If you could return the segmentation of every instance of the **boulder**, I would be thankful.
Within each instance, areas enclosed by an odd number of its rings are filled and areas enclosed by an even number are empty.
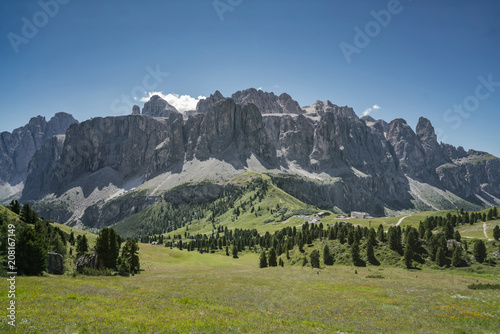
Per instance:
[[[60,253],[49,252],[47,258],[47,269],[48,273],[52,274],[61,275],[64,273],[64,262],[63,257]]]
[[[83,273],[84,268],[100,269],[100,262],[97,253],[93,252],[94,253],[88,253],[81,256],[77,261],[75,267],[75,271],[81,273]]]

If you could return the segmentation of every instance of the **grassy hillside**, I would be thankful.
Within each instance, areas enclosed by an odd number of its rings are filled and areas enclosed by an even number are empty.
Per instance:
[[[484,283],[499,284],[498,275],[469,273],[457,271],[408,270],[384,267],[356,268],[338,264],[318,270],[305,267],[290,266],[258,269],[258,255],[247,251],[237,259],[218,254],[201,254],[145,244],[140,244],[141,264],[145,271],[133,277],[100,277],[76,276],[19,277],[17,284],[17,331],[28,332],[76,333],[285,333],[347,332],[352,333],[470,333],[497,332],[500,315],[498,304],[500,290],[472,290],[467,287],[471,284]],[[2,320],[0,332],[15,331]],[[1,294],[0,301],[4,306],[8,302],[6,294]]]
[[[303,223],[304,219],[294,219],[293,214],[306,213],[312,214],[321,211],[311,206],[307,205],[273,185],[268,176],[255,173],[246,173],[235,178],[228,184],[229,188],[214,200],[198,200],[174,205],[169,201],[163,200],[140,212],[123,220],[113,227],[123,237],[136,237],[154,234],[183,234],[187,232],[191,234],[210,233],[218,226],[243,229],[257,229],[259,233],[272,232],[287,226],[295,226]],[[183,194],[190,191],[179,188],[172,190]],[[190,188],[187,184],[184,188]],[[201,192],[200,188],[195,190]]]
[[[478,223],[473,225],[465,225],[458,228],[458,230],[462,236],[467,238],[486,239],[484,231],[483,223]],[[496,226],[500,226],[500,220],[495,220],[491,221],[485,222],[486,226],[486,233],[489,239],[493,239],[493,230]]]

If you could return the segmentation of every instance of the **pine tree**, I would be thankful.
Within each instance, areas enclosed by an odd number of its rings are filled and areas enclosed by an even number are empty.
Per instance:
[[[232,248],[232,257],[236,259],[237,257],[238,259],[238,249],[236,245],[233,245]]]
[[[95,251],[100,259],[102,260],[102,264],[105,268],[116,269],[116,263],[119,251],[119,241],[118,236],[115,231],[111,228],[103,228],[97,238],[95,247]]]
[[[269,255],[268,262],[269,267],[276,267],[277,265],[277,259],[275,250],[272,246],[269,251]]]
[[[227,256],[231,255],[229,253],[229,249],[227,245],[226,245],[225,249],[226,255]]]
[[[457,246],[456,246],[453,253],[452,258],[452,264],[454,267],[458,267],[461,266],[462,260],[462,251],[461,247]]]
[[[378,262],[375,257],[374,250],[372,243],[368,242],[367,241],[366,247],[367,261],[371,263],[372,264],[378,264]]]
[[[320,268],[320,254],[318,250],[316,249],[311,252],[310,257],[311,266],[314,268]]]
[[[499,239],[500,241],[500,226],[498,225],[496,225],[493,230],[493,235],[494,239],[498,241]]]
[[[16,251],[17,255],[16,263],[18,272],[28,275],[40,275],[47,267],[47,247],[46,243],[41,235],[35,232],[33,228],[27,227],[20,230],[17,239]]]
[[[359,249],[359,244],[356,242],[352,244],[351,249],[351,255],[353,263],[353,264],[357,265],[358,264],[360,260]]]
[[[401,248],[401,236],[397,227],[390,227],[388,231],[388,238],[389,248],[395,251],[400,252]]]
[[[140,262],[138,253],[139,249],[139,245],[137,243],[134,239],[129,239],[125,244],[122,250],[120,268],[120,272],[125,271],[129,273],[135,274],[139,272],[140,268]]]
[[[412,248],[407,244],[405,248],[404,255],[404,262],[407,269],[411,269],[412,268],[413,252]]]
[[[69,238],[69,240],[68,240],[72,247],[73,246],[75,245],[75,241],[74,232],[71,232]]]
[[[347,235],[347,239],[348,245],[352,245],[354,242],[354,230],[351,228],[348,233]]]
[[[334,262],[333,257],[330,252],[328,245],[325,244],[323,251],[323,261],[325,265],[333,265]]]
[[[484,243],[482,240],[478,239],[475,243],[474,245],[473,254],[475,258],[479,263],[483,263],[486,257],[486,248]]]
[[[25,203],[22,207],[21,211],[20,212],[20,219],[24,222],[28,224],[35,224],[38,219],[38,218],[35,212],[33,211],[28,203]]]
[[[459,242],[461,241],[461,236],[458,230],[457,229],[454,233],[454,239]]]
[[[21,208],[19,202],[16,200],[12,200],[9,205],[8,208],[9,209],[16,214],[20,215],[20,210]]]
[[[63,242],[60,235],[59,234],[55,234],[53,239],[52,239],[50,243],[49,250],[62,255],[65,256],[67,251],[66,247]]]
[[[444,249],[441,247],[440,246],[437,250],[436,255],[436,262],[439,267],[443,267],[445,264],[446,259],[446,255]]]
[[[453,238],[454,230],[452,224],[450,222],[446,222],[445,226],[444,227],[444,231],[445,235],[448,240]]]
[[[81,236],[82,235],[78,235],[76,239],[77,241],[76,250],[77,254],[77,258],[81,256],[89,250],[87,239],[85,235]]]
[[[262,251],[260,256],[260,260],[259,267],[262,268],[266,268],[268,265],[266,256],[265,251]]]
[[[386,241],[385,236],[384,229],[382,224],[380,224],[377,230],[377,238],[380,242],[384,242]]]

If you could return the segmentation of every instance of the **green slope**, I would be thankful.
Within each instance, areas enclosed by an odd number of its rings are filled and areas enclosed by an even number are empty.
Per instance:
[[[183,234],[187,232],[191,234],[210,233],[217,225],[231,229],[257,229],[259,233],[272,232],[287,226],[293,226],[301,224],[306,220],[292,217],[297,214],[315,214],[321,210],[306,204],[286,193],[272,184],[268,176],[256,173],[244,173],[224,185],[219,196],[207,199],[199,198],[199,193],[204,193],[204,189],[199,187],[214,187],[214,184],[208,183],[197,185],[185,185],[177,187],[164,196],[170,201],[163,200],[140,212],[121,221],[112,227],[123,237],[136,237],[155,234]],[[178,203],[172,204],[171,198],[175,198]],[[186,197],[185,201],[180,197]]]

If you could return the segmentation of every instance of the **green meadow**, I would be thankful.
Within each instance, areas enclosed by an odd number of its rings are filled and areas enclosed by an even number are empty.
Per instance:
[[[493,268],[481,265],[476,266],[474,272],[463,270],[411,270],[380,266],[359,267],[336,265],[317,270],[309,267],[291,266],[258,269],[258,254],[246,251],[237,260],[222,253],[204,254],[145,244],[140,244],[141,267],[144,271],[132,277],[70,275],[17,278],[16,304],[17,308],[16,328],[9,327],[4,316],[0,324],[0,331],[31,333],[295,333],[497,333],[500,327],[500,290],[470,290],[467,285],[478,283],[500,284],[500,275]],[[1,294],[0,303],[5,306],[8,302],[7,294]]]

